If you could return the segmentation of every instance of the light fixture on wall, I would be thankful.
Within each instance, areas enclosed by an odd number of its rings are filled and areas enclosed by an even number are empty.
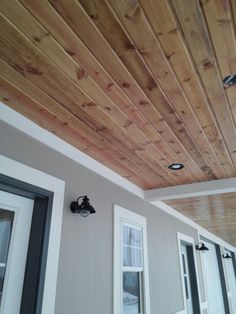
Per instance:
[[[231,259],[232,258],[229,253],[225,253],[221,256],[226,259]]]
[[[74,201],[72,202],[70,207],[72,212],[75,213],[79,213],[82,217],[86,217],[91,214],[93,214],[96,212],[92,205],[90,204],[89,199],[87,196],[87,195],[83,196],[78,197],[77,201]]]
[[[223,79],[223,82],[225,87],[229,87],[235,85],[236,83],[236,74],[232,74],[230,75],[229,75]]]
[[[196,245],[196,250],[198,250],[204,253],[205,252],[209,250],[209,248],[202,242]]]

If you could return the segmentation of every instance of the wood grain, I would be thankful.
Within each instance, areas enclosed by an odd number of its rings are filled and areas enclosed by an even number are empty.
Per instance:
[[[222,85],[222,78],[230,72],[235,72],[235,4],[229,1],[212,0],[199,3],[194,0],[143,0],[137,1],[93,0],[89,1],[65,0],[36,1],[28,0],[1,0],[0,5],[0,50],[1,100],[13,108],[101,162],[144,189],[155,188],[236,176],[236,136],[235,132],[236,106],[235,87],[224,89]],[[185,168],[178,172],[173,172],[168,169],[168,165],[174,162],[184,163]]]
[[[203,196],[187,198],[165,201],[169,205],[176,209],[208,230],[220,237],[229,242],[235,246],[236,244],[236,229],[235,225],[236,221],[236,192],[226,193],[214,195],[207,196]]]

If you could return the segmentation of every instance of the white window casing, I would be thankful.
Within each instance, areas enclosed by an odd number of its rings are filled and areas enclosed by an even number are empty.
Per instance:
[[[113,314],[123,314],[123,272],[136,272],[142,274],[141,285],[141,304],[143,309],[142,314],[150,314],[150,299],[149,284],[148,261],[147,245],[146,222],[146,218],[140,215],[114,204],[114,272],[113,291],[114,295],[113,302]],[[141,243],[140,247],[130,246],[123,242],[123,227],[127,227],[138,231],[136,232],[141,232]],[[135,257],[134,266],[131,261],[131,265],[123,265],[123,252],[125,246],[131,250],[134,249],[140,249],[141,255],[141,259]]]

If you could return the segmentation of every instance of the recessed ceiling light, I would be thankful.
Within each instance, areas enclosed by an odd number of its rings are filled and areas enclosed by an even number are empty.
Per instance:
[[[172,170],[179,170],[184,168],[184,165],[180,163],[174,163],[168,166],[168,168]]]
[[[223,82],[225,86],[231,86],[235,84],[236,84],[236,74],[232,74],[224,78]]]

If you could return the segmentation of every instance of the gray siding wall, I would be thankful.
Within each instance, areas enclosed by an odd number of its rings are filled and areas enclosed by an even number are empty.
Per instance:
[[[113,204],[117,204],[145,216],[147,220],[147,232],[150,284],[151,314],[171,314],[183,309],[180,269],[177,242],[177,231],[181,232],[192,237],[197,241],[197,232],[193,228],[160,210],[82,166],[0,121],[0,153],[6,156],[61,179],[66,182],[64,210],[62,229],[59,268],[55,314],[112,314],[113,284]],[[97,212],[96,214],[85,219],[70,212],[69,208],[71,201],[84,194],[88,195]],[[204,302],[204,297],[201,271],[199,271],[200,276],[201,298]],[[197,262],[200,270],[200,261],[197,253]]]

